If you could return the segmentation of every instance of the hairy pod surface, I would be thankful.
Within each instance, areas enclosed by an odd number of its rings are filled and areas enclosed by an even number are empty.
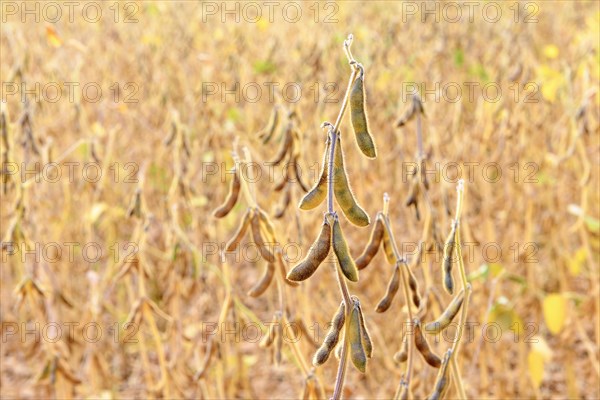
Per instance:
[[[231,239],[227,243],[225,249],[228,253],[236,250],[240,244],[248,229],[252,216],[252,210],[249,208],[244,214],[240,223],[236,231]]]
[[[343,235],[339,221],[339,219],[336,214],[333,221],[332,238],[333,247],[342,272],[347,279],[353,282],[357,282],[359,277],[357,268],[350,254],[347,243]]]
[[[346,218],[352,223],[361,227],[367,226],[370,222],[369,216],[357,202],[352,191],[348,181],[347,174],[344,163],[343,151],[341,147],[341,140],[338,133],[337,144],[335,148],[334,159],[333,177],[334,181],[334,189],[335,197]]]
[[[261,255],[267,262],[272,263],[276,260],[273,254],[269,249],[266,243],[263,238],[261,231],[261,223],[260,216],[255,214],[251,219],[251,224],[253,240],[254,240]]]
[[[400,282],[400,274],[401,272],[398,265],[396,265],[393,272],[392,276],[388,284],[386,293],[384,297],[380,301],[376,307],[376,312],[381,313],[385,312],[390,306],[399,288]]]
[[[252,297],[257,297],[263,294],[269,286],[272,281],[274,275],[275,269],[275,265],[272,263],[268,263],[262,276],[255,286],[250,289],[247,294]]]
[[[357,299],[356,305],[357,303],[358,307],[360,322],[361,332],[363,344],[367,358],[371,358],[373,351],[373,346],[372,341],[370,337],[369,331],[367,330],[362,309]]]
[[[429,400],[440,400],[444,398],[447,391],[449,387],[449,375],[448,366],[451,356],[452,350],[448,350],[444,357],[440,368],[434,384],[434,388],[427,398]]]
[[[339,341],[341,331],[345,321],[345,307],[343,301],[339,307],[331,322],[331,326],[322,344],[316,352],[313,358],[313,365],[318,366],[324,364],[329,358],[332,352]]]
[[[421,324],[419,320],[415,319],[413,323],[414,329],[415,345],[418,350],[421,354],[424,360],[430,365],[435,368],[439,368],[441,364],[441,360],[431,349],[425,337],[422,332],[421,328]]]
[[[451,296],[454,292],[454,283],[452,275],[453,261],[453,257],[455,250],[456,242],[455,240],[456,226],[457,225],[453,224],[450,234],[448,236],[444,245],[444,250],[442,270],[443,276],[443,285],[445,289]]]
[[[330,144],[330,140],[328,140],[323,157],[322,168],[320,174],[320,178],[313,188],[309,190],[301,200],[298,207],[303,210],[309,210],[313,209],[322,203],[325,199],[327,195],[328,169],[328,165]]]
[[[366,247],[362,254],[354,261],[358,270],[365,269],[363,268],[367,267],[376,254],[381,244],[384,232],[384,228],[383,223],[379,217],[376,220],[368,242]]]
[[[235,168],[234,172],[234,176],[231,182],[229,192],[223,204],[213,211],[213,216],[217,218],[222,218],[226,216],[233,208],[237,202],[241,186],[241,183],[238,171]]]
[[[325,259],[329,253],[331,245],[331,226],[327,219],[324,219],[320,234],[310,248],[306,257],[302,261],[289,271],[287,278],[292,281],[302,281],[310,277],[316,271],[319,266]]]
[[[436,334],[447,328],[458,313],[463,303],[464,299],[464,290],[463,289],[452,301],[448,306],[436,320],[431,322],[427,323],[423,328],[427,333]]]
[[[350,346],[350,356],[354,365],[360,372],[365,373],[367,360],[367,357],[363,343],[360,320],[360,312],[356,300],[351,310],[349,323],[346,329]]]
[[[355,80],[351,90],[349,99],[351,120],[352,125],[354,130],[357,143],[364,155],[370,158],[375,158],[377,154],[374,142],[368,128],[368,122],[366,108],[366,97],[364,85],[364,77],[362,73]]]

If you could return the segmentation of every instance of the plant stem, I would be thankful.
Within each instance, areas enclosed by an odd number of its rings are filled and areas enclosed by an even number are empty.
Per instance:
[[[358,72],[358,70],[355,66],[355,61],[350,50],[353,36],[350,34],[344,42],[344,51],[352,68],[352,72],[349,81],[339,113],[333,126],[329,125],[330,151],[328,165],[328,214],[334,215],[333,200],[334,193],[333,188],[334,181],[333,178],[335,149],[337,144],[339,126],[346,110],[352,86]],[[348,354],[348,335],[345,334],[343,346],[337,373],[334,391],[332,398],[334,400],[340,399],[344,384]],[[336,267],[336,277],[344,302],[346,317],[346,327],[349,325],[350,307],[352,303],[344,276],[341,274],[340,269]]]
[[[335,147],[337,143],[337,135],[335,130],[330,130],[330,137],[331,142],[330,147],[330,153],[328,167],[328,174],[329,178],[328,187],[328,213],[333,215],[334,211],[333,206],[333,198],[334,194],[333,189],[333,176]],[[341,398],[341,393],[344,384],[348,352],[348,346],[347,335],[344,335],[344,341],[336,378],[334,393],[332,398],[336,400]],[[340,271],[336,265],[336,277],[344,302],[346,317],[346,321],[349,321],[350,313],[350,307],[351,301],[346,282]]]
[[[337,143],[337,135],[336,130],[330,130],[329,134],[330,146],[330,151],[327,169],[328,167],[328,213],[332,215],[334,211],[333,204],[334,191],[333,188],[334,181],[333,177],[334,163],[335,150]]]
[[[461,399],[466,399],[466,396],[463,383],[461,378],[456,360],[456,355],[458,352],[463,331],[467,316],[471,290],[471,285],[468,283],[463,260],[460,239],[460,220],[464,195],[463,180],[460,180],[457,187],[457,205],[454,223],[456,227],[455,234],[455,241],[456,255],[458,259],[459,272],[461,277],[461,282],[465,295],[457,330],[452,348],[452,352],[450,356],[450,360],[452,368],[452,374],[457,386],[458,396]]]
[[[409,292],[405,268],[409,268],[404,259],[400,255],[391,229],[391,225],[389,221],[389,216],[387,213],[389,209],[389,197],[386,193],[384,196],[384,209],[386,213],[383,215],[384,219],[384,225],[391,242],[394,255],[396,259],[396,267],[400,268],[400,273],[403,290],[405,301],[407,305],[409,324],[412,325],[413,320],[412,301]],[[396,397],[400,394],[403,384],[410,385],[413,361],[413,346],[411,340],[408,349],[407,366],[405,375],[399,384],[396,393]],[[407,335],[411,334],[412,330],[406,332]],[[401,263],[405,266],[403,268],[398,265]]]

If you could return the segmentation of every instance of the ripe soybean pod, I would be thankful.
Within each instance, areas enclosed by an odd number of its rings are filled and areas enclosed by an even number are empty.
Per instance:
[[[454,283],[452,275],[452,271],[454,259],[453,258],[455,252],[456,240],[455,236],[456,234],[456,224],[457,223],[453,222],[451,231],[446,240],[444,247],[444,251],[442,268],[443,280],[443,285],[446,291],[450,294],[454,294]]]
[[[348,220],[355,225],[362,227],[367,226],[370,222],[369,216],[357,202],[348,181],[347,173],[345,168],[343,152],[341,145],[341,139],[338,131],[337,138],[337,144],[335,147],[334,160],[333,177],[330,178],[334,180],[334,192],[337,202]]]
[[[322,203],[325,199],[327,195],[328,167],[327,166],[329,157],[330,139],[327,139],[327,142],[323,157],[322,165],[319,179],[315,186],[308,191],[301,200],[298,207],[303,210],[309,210],[313,209]]]
[[[333,218],[332,241],[333,247],[341,269],[345,277],[352,282],[357,282],[359,277],[357,268],[350,254],[347,243],[343,235],[340,224],[339,219],[335,213],[332,217]]]
[[[292,281],[302,281],[310,277],[316,271],[319,266],[325,259],[329,253],[331,245],[331,226],[327,218],[324,218],[320,233],[315,241],[310,248],[306,257],[302,261],[289,271],[287,278]]]
[[[241,184],[239,173],[235,167],[234,169],[234,174],[227,197],[223,204],[213,211],[213,216],[217,218],[222,218],[229,214],[237,202],[239,195]]]
[[[350,356],[354,365],[360,372],[365,373],[367,360],[367,356],[365,351],[361,329],[360,318],[360,309],[356,300],[353,299],[352,309],[350,315],[350,319],[346,331],[347,338],[350,346]]]
[[[377,153],[374,141],[369,131],[366,107],[366,96],[364,84],[364,70],[361,64],[356,64],[356,68],[359,68],[360,72],[354,82],[351,90],[349,99],[351,122],[354,130],[355,136],[358,146],[365,156],[372,158],[376,158]]]
[[[272,263],[275,261],[274,255],[269,249],[262,235],[261,230],[261,224],[260,217],[255,213],[251,219],[251,226],[253,239],[256,244],[260,254],[267,262]]]
[[[388,284],[386,293],[384,297],[380,301],[376,307],[376,312],[381,313],[386,311],[390,306],[399,288],[400,282],[400,269],[398,265],[396,265],[393,272],[392,276]]]
[[[313,358],[313,365],[317,366],[321,365],[327,361],[331,353],[339,341],[341,331],[345,321],[345,307],[342,301],[331,322],[331,326],[322,344],[316,352]]]
[[[427,398],[429,400],[438,400],[443,399],[449,387],[449,375],[448,366],[452,352],[451,349],[446,352],[434,384],[434,388]]]
[[[421,327],[421,323],[419,319],[415,319],[413,324],[414,328],[415,345],[418,350],[421,354],[424,360],[430,365],[436,368],[439,368],[441,364],[441,360],[431,349],[425,337],[422,332]]]
[[[448,327],[454,318],[458,313],[463,303],[464,299],[464,288],[452,301],[448,306],[436,320],[428,323],[422,328],[428,333],[433,334],[439,333],[444,329]]]
[[[236,231],[231,239],[227,243],[225,249],[228,253],[236,250],[241,242],[248,229],[252,215],[253,211],[249,208],[244,214],[240,223]]]
[[[369,264],[376,254],[381,244],[384,232],[384,228],[383,223],[380,218],[376,218],[376,220],[368,242],[366,247],[362,254],[354,261],[358,270],[364,269]]]
[[[269,286],[272,281],[275,271],[275,265],[272,263],[268,263],[266,267],[265,266],[265,271],[263,275],[256,285],[249,290],[247,294],[252,297],[258,297],[264,293]]]

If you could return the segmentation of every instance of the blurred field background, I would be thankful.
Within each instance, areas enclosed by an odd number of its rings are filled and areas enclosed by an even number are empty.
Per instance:
[[[215,3],[218,13],[207,16],[206,3],[154,1],[123,3],[103,2],[100,21],[90,23],[81,16],[82,2],[70,22],[66,13],[55,23],[9,13],[2,0],[0,69],[6,137],[1,142],[3,162],[1,213],[2,254],[0,319],[2,323],[0,393],[3,398],[299,398],[305,377],[287,349],[280,367],[273,364],[271,351],[227,335],[202,379],[194,380],[207,352],[202,322],[217,322],[230,283],[236,306],[227,316],[228,323],[269,322],[277,303],[274,288],[256,300],[245,294],[262,273],[263,261],[229,260],[227,274],[210,244],[228,241],[246,205],[242,202],[225,220],[215,220],[210,213],[227,194],[233,142],[247,146],[258,164],[275,157],[277,142],[264,146],[255,134],[265,126],[276,103],[297,111],[303,136],[300,164],[310,185],[315,181],[325,135],[318,125],[336,117],[350,72],[341,44],[349,33],[354,34],[353,54],[365,67],[370,125],[380,152],[376,161],[363,158],[349,140],[344,147],[353,191],[372,218],[380,209],[384,191],[391,195],[391,217],[397,239],[403,243],[418,243],[423,226],[404,202],[409,185],[402,167],[416,160],[415,123],[396,129],[395,122],[410,105],[406,83],[414,82],[430,90],[453,82],[462,88],[462,96],[422,93],[426,114],[422,129],[429,158],[431,193],[443,237],[451,224],[444,207],[455,202],[456,168],[445,167],[457,162],[467,183],[462,225],[463,241],[473,243],[466,264],[474,288],[467,321],[479,324],[462,347],[459,363],[469,398],[599,398],[599,111],[599,5],[595,1],[477,2],[471,23],[465,6],[461,22],[453,22],[454,10],[442,8],[425,18],[420,1],[413,15],[404,3],[395,1],[298,3],[303,13],[295,23],[283,17],[284,2],[274,8],[271,23],[266,5],[257,2],[264,17],[255,20],[241,14],[244,3]],[[391,360],[401,343],[400,331],[406,316],[400,295],[385,315],[373,311],[385,290],[391,270],[380,253],[350,290],[361,298],[376,350],[364,376],[350,367],[345,390],[346,398],[391,398],[400,380],[400,368]],[[326,325],[340,302],[331,268],[320,267],[314,278],[295,288],[286,288],[289,312],[308,324]],[[323,211],[297,212],[298,190],[284,217],[275,223],[278,236],[306,250],[316,235]],[[72,181],[63,165],[60,180],[19,176],[23,167],[40,172],[49,161],[74,162]],[[415,359],[414,398],[423,398],[430,390],[436,373],[419,358]],[[428,269],[444,306],[451,298],[440,289],[439,254],[426,257],[415,273],[424,289],[424,269]],[[259,205],[272,211],[280,198],[265,174],[257,183]],[[358,256],[367,242],[370,230],[343,224],[353,255]],[[63,89],[61,99],[52,103],[53,91],[22,101],[22,82],[29,89],[57,82]],[[334,357],[315,373],[327,396],[332,391],[337,363]],[[124,329],[143,292],[161,312],[143,304],[143,317],[133,329]],[[495,3],[503,13],[496,23],[483,18],[482,9],[487,3]],[[303,92],[295,103],[281,93],[287,82],[301,86]],[[100,163],[102,175],[97,181],[82,175],[85,163]],[[101,98],[92,102],[80,89],[91,82],[102,88]],[[480,88],[491,83],[503,91],[495,102],[485,98]],[[88,243],[97,243],[103,254],[92,262],[81,251]],[[255,81],[264,90],[256,102],[240,89]],[[92,321],[103,328],[96,344],[82,328]],[[127,215],[139,187],[143,217]],[[298,347],[308,361],[315,346],[303,336]],[[64,82],[80,83],[70,100]],[[239,97],[223,94],[239,82]],[[207,96],[207,83],[216,83],[219,92]],[[221,14],[223,7],[236,8],[239,16]],[[267,83],[276,83],[274,99],[268,97]],[[347,117],[342,124],[342,135],[352,133]],[[434,346],[439,355],[450,345],[442,341]],[[60,341],[47,340],[60,326]],[[466,82],[477,85],[470,99]],[[75,242],[72,258],[65,243]],[[69,335],[69,323],[78,323]]]

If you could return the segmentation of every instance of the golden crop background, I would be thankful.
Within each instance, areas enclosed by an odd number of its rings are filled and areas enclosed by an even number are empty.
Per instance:
[[[0,67],[7,137],[2,143],[3,162],[40,171],[49,161],[76,162],[72,182],[64,165],[59,180],[4,174],[1,206],[2,266],[0,319],[2,323],[1,394],[3,398],[79,397],[86,398],[174,397],[183,398],[298,398],[305,378],[287,346],[280,367],[273,364],[271,351],[228,334],[201,381],[193,380],[207,352],[205,322],[217,322],[229,283],[237,306],[227,316],[227,323],[270,322],[277,302],[274,288],[256,300],[244,294],[262,273],[263,262],[229,259],[227,275],[212,246],[228,241],[246,206],[243,200],[225,220],[215,220],[210,213],[227,194],[233,141],[247,146],[260,166],[275,156],[278,142],[264,146],[255,134],[266,124],[275,103],[294,108],[300,117],[303,142],[300,161],[306,182],[314,182],[326,135],[318,125],[337,116],[350,71],[341,47],[347,33],[354,33],[353,55],[365,66],[370,126],[380,151],[376,161],[362,158],[350,139],[343,143],[354,193],[372,218],[381,208],[384,191],[391,196],[390,214],[397,240],[408,245],[419,241],[423,223],[403,204],[409,187],[404,168],[416,158],[415,122],[395,129],[395,122],[409,104],[405,84],[441,85],[437,95],[422,93],[426,112],[423,128],[430,170],[431,194],[443,237],[451,227],[444,200],[454,208],[457,164],[466,182],[466,197],[462,221],[463,242],[472,243],[465,261],[474,287],[467,321],[478,324],[463,344],[458,362],[469,398],[599,398],[599,111],[599,7],[595,1],[497,2],[503,13],[496,23],[485,20],[480,2],[472,21],[451,22],[455,11],[408,15],[405,3],[390,1],[301,3],[302,15],[297,23],[284,20],[280,3],[270,23],[266,6],[259,2],[264,17],[253,23],[243,16],[206,15],[200,2],[144,1],[121,5],[117,23],[112,1],[102,5],[103,15],[97,23],[86,22],[77,7],[72,24],[65,13],[57,23],[21,21],[21,13],[9,16],[3,7]],[[384,292],[391,270],[380,253],[349,290],[360,297],[376,350],[364,376],[350,367],[344,394],[348,398],[391,398],[401,377],[392,357],[400,345],[405,312],[400,295],[384,315],[373,311]],[[322,333],[338,305],[340,298],[330,263],[298,288],[286,288],[288,311],[310,325],[319,324]],[[323,210],[300,212],[291,207],[275,225],[279,237],[305,251],[317,233]],[[429,269],[443,306],[451,300],[441,289],[440,253],[429,255],[414,273],[424,289],[424,269]],[[129,343],[124,326],[139,300],[141,287],[163,314],[149,314],[147,304]],[[436,372],[416,358],[413,393],[417,399],[429,394]],[[27,114],[20,83],[29,89],[54,82],[63,87],[62,98],[51,103],[52,88],[37,101],[29,94]],[[264,173],[257,183],[259,205],[273,211],[280,197]],[[361,253],[371,229],[355,227],[342,221],[354,257]],[[316,373],[327,394],[332,392],[337,362],[333,357]],[[144,219],[126,216],[137,187],[141,187]],[[94,102],[81,95],[81,88],[90,81],[102,87],[102,98]],[[103,177],[96,182],[82,176],[84,164],[99,161]],[[297,103],[287,102],[281,90],[287,82],[303,88]],[[103,255],[92,263],[81,255],[84,245],[97,242]],[[497,102],[484,98],[481,87],[491,83],[502,90]],[[95,322],[104,330],[95,344],[81,328]],[[264,90],[255,102],[241,89],[254,81]],[[298,346],[308,361],[315,347],[303,336]],[[51,341],[53,322],[63,329],[59,341]],[[223,93],[223,85],[230,90],[239,82],[239,99]],[[34,142],[28,138],[23,116],[29,114]],[[443,339],[433,345],[439,355],[451,345]],[[64,82],[80,83],[70,100]],[[347,116],[342,123],[342,137],[352,135]],[[275,99],[269,99],[267,82],[277,83]],[[216,84],[219,93],[205,97],[208,82]],[[171,145],[164,144],[175,125],[178,134]],[[126,12],[134,10],[136,22],[124,23]],[[462,95],[454,102],[455,93],[449,83],[462,87]],[[216,7],[243,7],[244,3],[216,3]],[[470,100],[467,83],[478,83]],[[12,95],[10,82],[18,84],[19,92]],[[76,242],[71,258],[66,243]],[[29,247],[38,257],[21,255]],[[333,11],[336,22],[323,21]],[[71,335],[67,323],[78,323]],[[524,20],[535,9],[535,20]]]

